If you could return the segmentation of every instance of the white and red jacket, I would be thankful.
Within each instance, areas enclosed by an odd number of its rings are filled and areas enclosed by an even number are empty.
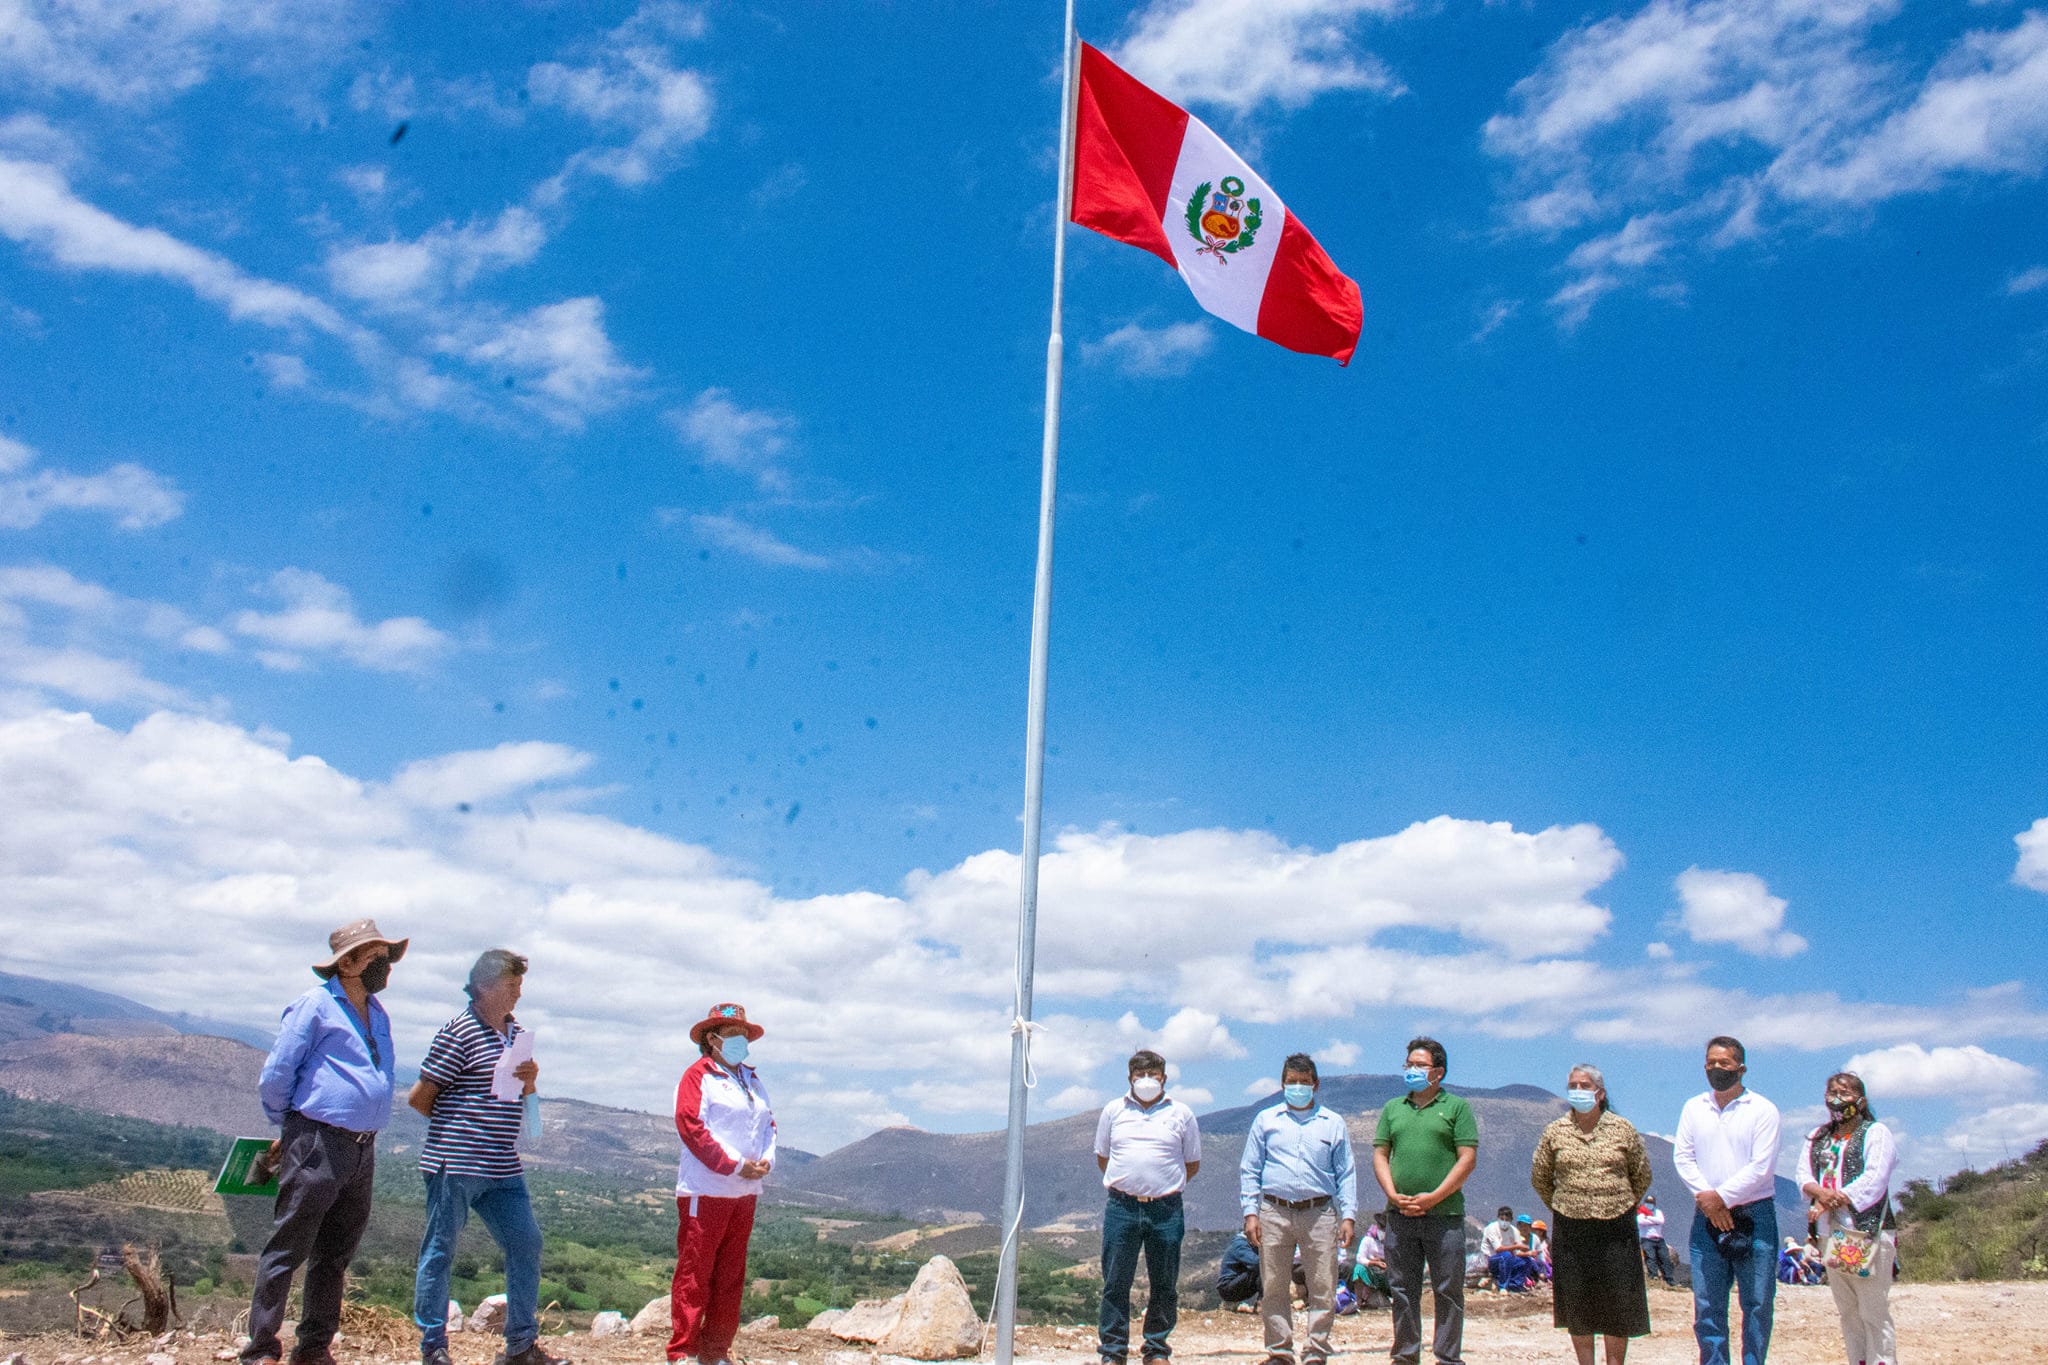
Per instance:
[[[730,1071],[706,1055],[686,1069],[676,1092],[675,1121],[682,1144],[676,1188],[679,1197],[702,1196],[736,1198],[758,1195],[763,1183],[760,1179],[743,1179],[736,1173],[744,1160],[775,1160],[776,1130],[768,1097],[754,1069],[743,1064]]]

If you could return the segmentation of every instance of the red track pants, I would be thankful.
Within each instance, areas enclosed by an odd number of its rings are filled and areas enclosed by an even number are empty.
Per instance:
[[[694,1356],[708,1363],[727,1358],[739,1326],[748,1246],[754,1219],[757,1197],[730,1198],[678,1196],[677,1264],[671,1288],[672,1335],[665,1354],[672,1363]]]

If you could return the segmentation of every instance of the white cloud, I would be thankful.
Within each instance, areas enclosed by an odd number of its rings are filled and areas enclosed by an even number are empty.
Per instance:
[[[307,326],[335,336],[358,338],[362,335],[328,305],[295,288],[250,275],[222,257],[182,241],[158,229],[132,225],[76,197],[60,172],[47,164],[0,158],[0,234],[43,252],[59,266],[164,278],[183,284],[199,296],[223,307],[232,318],[278,327]]]
[[[78,92],[115,105],[137,106],[157,103],[204,83],[220,65],[277,76],[300,71],[330,56],[357,29],[361,11],[342,0],[237,0],[233,3],[151,0],[112,4],[88,0],[54,0],[50,3],[10,4],[0,8],[0,69],[21,86],[48,93]]]
[[[1261,1077],[1248,1083],[1241,1092],[1247,1098],[1258,1099],[1277,1092],[1281,1086],[1277,1077]]]
[[[1679,266],[1688,253],[1720,250],[1797,225],[1831,226],[1842,212],[1969,177],[2038,177],[2048,159],[2048,16],[2028,14],[2010,29],[1962,32],[1930,67],[1917,72],[1893,53],[1880,31],[1900,10],[1899,0],[1653,0],[1633,13],[1584,23],[1553,42],[1536,71],[1513,87],[1506,110],[1486,122],[1485,146],[1512,168],[1509,218],[1516,228],[1544,235],[1590,232],[1552,304],[1564,324],[1573,326],[1602,294]]]
[[[0,475],[14,475],[0,478],[0,529],[27,529],[39,525],[50,513],[58,511],[88,511],[108,514],[122,530],[142,530],[166,523],[182,514],[184,496],[171,481],[131,461],[118,463],[97,474],[84,475],[58,470],[28,471],[35,458],[34,450],[18,441],[0,435]]]
[[[1355,1066],[1363,1055],[1361,1047],[1356,1043],[1333,1039],[1324,1044],[1316,1053],[1319,1064],[1335,1068],[1349,1068]]]
[[[271,575],[263,591],[284,605],[273,613],[246,609],[233,617],[229,625],[236,634],[280,648],[268,661],[274,666],[293,667],[308,654],[336,654],[370,670],[416,672],[451,647],[449,638],[420,617],[398,617],[371,624],[359,619],[347,590],[312,571],[289,567]]]
[[[2019,851],[2019,857],[2012,879],[2018,885],[2048,894],[2048,816],[2036,821],[2025,831],[2013,837]]]
[[[1118,1031],[1131,1050],[1144,1047],[1160,1053],[1174,1066],[1217,1058],[1231,1059],[1244,1057],[1246,1053],[1217,1014],[1188,1006],[1176,1012],[1156,1030],[1146,1028],[1134,1012],[1127,1012],[1118,1022]]]
[[[1145,378],[1184,375],[1196,360],[1209,353],[1214,343],[1214,331],[1204,322],[1190,320],[1150,329],[1134,322],[1118,328],[1094,342],[1084,343],[1080,351],[1085,362],[1108,360],[1126,374]]]
[[[1704,870],[1693,866],[1676,878],[1675,885],[1681,901],[1681,921],[1688,935],[1698,943],[1727,943],[1759,956],[1790,957],[1804,951],[1808,945],[1803,937],[1783,930],[1787,901],[1770,894],[1764,881],[1754,874]]]
[[[260,353],[255,357],[256,363],[274,387],[281,389],[301,389],[307,387],[311,381],[311,372],[302,357],[293,354],[283,353]]]
[[[409,764],[398,772],[391,783],[392,791],[407,802],[427,808],[444,808],[481,803],[575,775],[590,765],[591,756],[559,744],[536,741],[503,743],[491,749],[450,754]]]
[[[734,402],[728,390],[713,387],[700,392],[687,409],[673,409],[665,415],[680,437],[700,454],[707,464],[733,470],[752,478],[765,492],[787,492],[791,478],[782,464],[797,425],[793,417],[764,410],[745,408]]]
[[[1215,1094],[1205,1087],[1175,1085],[1171,1092],[1175,1098],[1191,1106],[1206,1106],[1215,1104]]]
[[[1403,89],[1383,61],[1361,47],[1357,35],[1367,19],[1392,16],[1407,7],[1403,0],[1154,0],[1132,19],[1128,36],[1115,48],[1115,60],[1139,78],[1177,102],[1215,105],[1243,115],[1268,102],[1292,110],[1334,90],[1364,90],[1392,97]]]
[[[810,569],[832,568],[832,561],[827,557],[789,544],[765,529],[729,515],[719,514],[691,514],[687,519],[695,533],[707,543],[765,564]]]
[[[421,758],[385,782],[360,780],[272,736],[168,711],[121,729],[89,716],[41,709],[0,718],[0,903],[8,904],[12,969],[84,981],[167,1008],[189,1007],[189,982],[203,975],[223,1011],[253,1024],[270,1021],[333,925],[368,913],[414,942],[387,995],[405,1055],[415,1056],[457,999],[462,974],[479,948],[505,942],[533,956],[523,1009],[548,1042],[554,1092],[657,1109],[691,1054],[682,1030],[648,1027],[736,997],[769,1029],[757,1053],[774,1074],[814,1072],[821,1080],[787,1092],[784,1135],[797,1146],[828,1147],[881,1125],[941,1117],[994,1124],[1005,1107],[1015,857],[995,850],[907,879],[901,891],[786,896],[702,848],[584,810],[560,784],[586,770],[587,754],[536,742]],[[1555,1031],[1611,1022],[1629,1043],[1683,1042],[1730,1025],[1757,1048],[1838,1049],[1844,1032],[1881,1044],[1957,1031],[2048,1030],[2015,989],[1979,993],[1953,1008],[1844,1005],[1833,997],[1758,998],[1606,973],[1589,962],[1511,956],[1494,941],[1571,910],[1570,942],[1585,942],[1605,919],[1582,896],[1620,864],[1604,837],[1584,826],[1531,833],[1448,818],[1318,854],[1248,832],[1064,834],[1047,862],[1041,960],[1038,1113],[1083,1106],[1117,1082],[1135,1037],[1157,1041],[1188,1072],[1243,1051],[1230,1031],[1254,1000],[1268,1021],[1327,1019],[1385,1002],[1486,1021],[1470,982],[1516,973],[1515,1016],[1542,1016]],[[1387,928],[1423,924],[1480,945],[1435,957],[1387,952],[1368,940]],[[90,586],[47,573],[0,579],[21,597],[102,606]],[[1132,963],[1133,925],[1150,926],[1151,957]],[[1329,1003],[1332,990],[1362,972],[1370,984]],[[1214,977],[1213,999],[1192,999],[1192,987]],[[208,947],[231,939],[239,950],[225,959]],[[1072,1012],[1108,1006],[1127,1019]]]
[[[459,227],[451,221],[439,224],[417,238],[337,246],[330,251],[325,268],[337,291],[382,308],[414,307],[468,286],[481,274],[531,262],[547,240],[547,230],[538,216],[525,206],[510,205],[489,221],[474,219]]]
[[[475,364],[507,370],[525,382],[517,397],[553,422],[574,428],[587,416],[614,407],[632,394],[647,372],[621,361],[604,327],[604,304],[594,296],[569,299],[495,322],[471,321],[438,339],[437,348],[458,355]]]
[[[2017,1103],[1984,1110],[1969,1115],[1948,1129],[1938,1141],[1939,1147],[1952,1158],[1979,1167],[2005,1162],[2025,1155],[2048,1136],[2048,1103]]]
[[[1488,306],[1469,339],[1475,343],[1484,341],[1497,331],[1519,311],[1521,300],[1498,300]]]
[[[1753,1053],[1769,1048],[1809,1052],[1838,1052],[1874,1044],[1890,1045],[1932,1035],[2048,1039],[2048,1015],[2031,1007],[2019,982],[1972,990],[1951,1004],[1912,1005],[1846,1001],[1833,990],[1760,995],[1668,976],[1653,978],[1605,976],[1560,1026],[1584,1042],[1697,1047],[1709,1036],[1726,1033],[1741,1038]]]
[[[1671,946],[1667,943],[1659,941],[1654,941],[1646,945],[1645,952],[1647,957],[1653,961],[1668,962],[1674,959],[1675,953]]]
[[[580,63],[549,61],[531,67],[526,85],[534,104],[571,112],[599,128],[625,136],[625,141],[596,145],[575,153],[538,195],[544,203],[558,198],[576,176],[594,175],[627,187],[644,185],[664,174],[687,147],[708,133],[713,102],[709,86],[698,73],[674,66],[670,53],[674,43],[700,37],[705,29],[702,14],[677,5],[650,0],[623,24],[603,37]]]
[[[2009,278],[2005,286],[2005,293],[2014,296],[2031,293],[2048,287],[2048,265],[2036,265],[2017,272]]]
[[[110,650],[125,650],[142,641],[195,652],[216,652],[212,632],[169,605],[126,598],[50,564],[0,566],[0,679],[43,696],[54,694],[90,704],[198,707],[198,703],[180,689],[151,678],[139,664]]]
[[[1977,1095],[2010,1095],[2031,1090],[2039,1076],[2033,1068],[1973,1045],[1925,1048],[1914,1042],[1852,1056],[1842,1068],[1859,1075],[1873,1098],[1931,1098],[1962,1093]]]

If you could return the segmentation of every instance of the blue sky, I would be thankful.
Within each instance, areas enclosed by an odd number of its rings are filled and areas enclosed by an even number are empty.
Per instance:
[[[749,1002],[793,1138],[822,1149],[889,1122],[972,1129],[1001,1123],[1058,105],[1055,5],[403,7],[279,0],[242,6],[34,4],[0,19],[0,880],[22,923],[6,965],[265,1023],[329,927],[366,911],[416,941],[389,999],[422,1046],[474,952],[503,941],[536,953],[528,999],[554,1091],[658,1108],[685,1058],[684,1024],[716,999]],[[1442,1035],[1462,1082],[1549,1084],[1591,1057],[1645,1127],[1669,1131],[1709,1032],[1745,1034],[1760,1090],[1809,1111],[1829,1070],[1857,1057],[1923,1173],[1999,1159],[2048,1134],[2048,1056],[2044,494],[2048,494],[2048,15],[2013,4],[1663,0],[1644,7],[1158,0],[1079,5],[1082,32],[1234,142],[1363,289],[1366,334],[1350,368],[1288,353],[1208,319],[1156,259],[1071,229],[1042,960],[1039,1117],[1100,1103],[1138,1042],[1164,1042],[1195,1097],[1235,1104],[1298,1045],[1345,1069],[1392,1070],[1411,1029]]]

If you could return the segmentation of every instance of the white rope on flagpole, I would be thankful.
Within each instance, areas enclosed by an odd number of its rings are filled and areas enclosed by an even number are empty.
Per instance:
[[[1053,288],[1047,357],[1040,510],[1030,652],[1019,916],[1011,1036],[1011,1068],[1003,1220],[1006,1231],[1000,1255],[994,1304],[996,1365],[1011,1365],[1014,1354],[1017,1278],[1024,1193],[1024,1136],[1033,1077],[1030,1061],[1038,879],[1040,852],[1055,502],[1063,354],[1062,319],[1065,225],[1071,211],[1077,86],[1074,0],[1066,0],[1063,39],[1063,71],[1058,190],[1054,228]]]

